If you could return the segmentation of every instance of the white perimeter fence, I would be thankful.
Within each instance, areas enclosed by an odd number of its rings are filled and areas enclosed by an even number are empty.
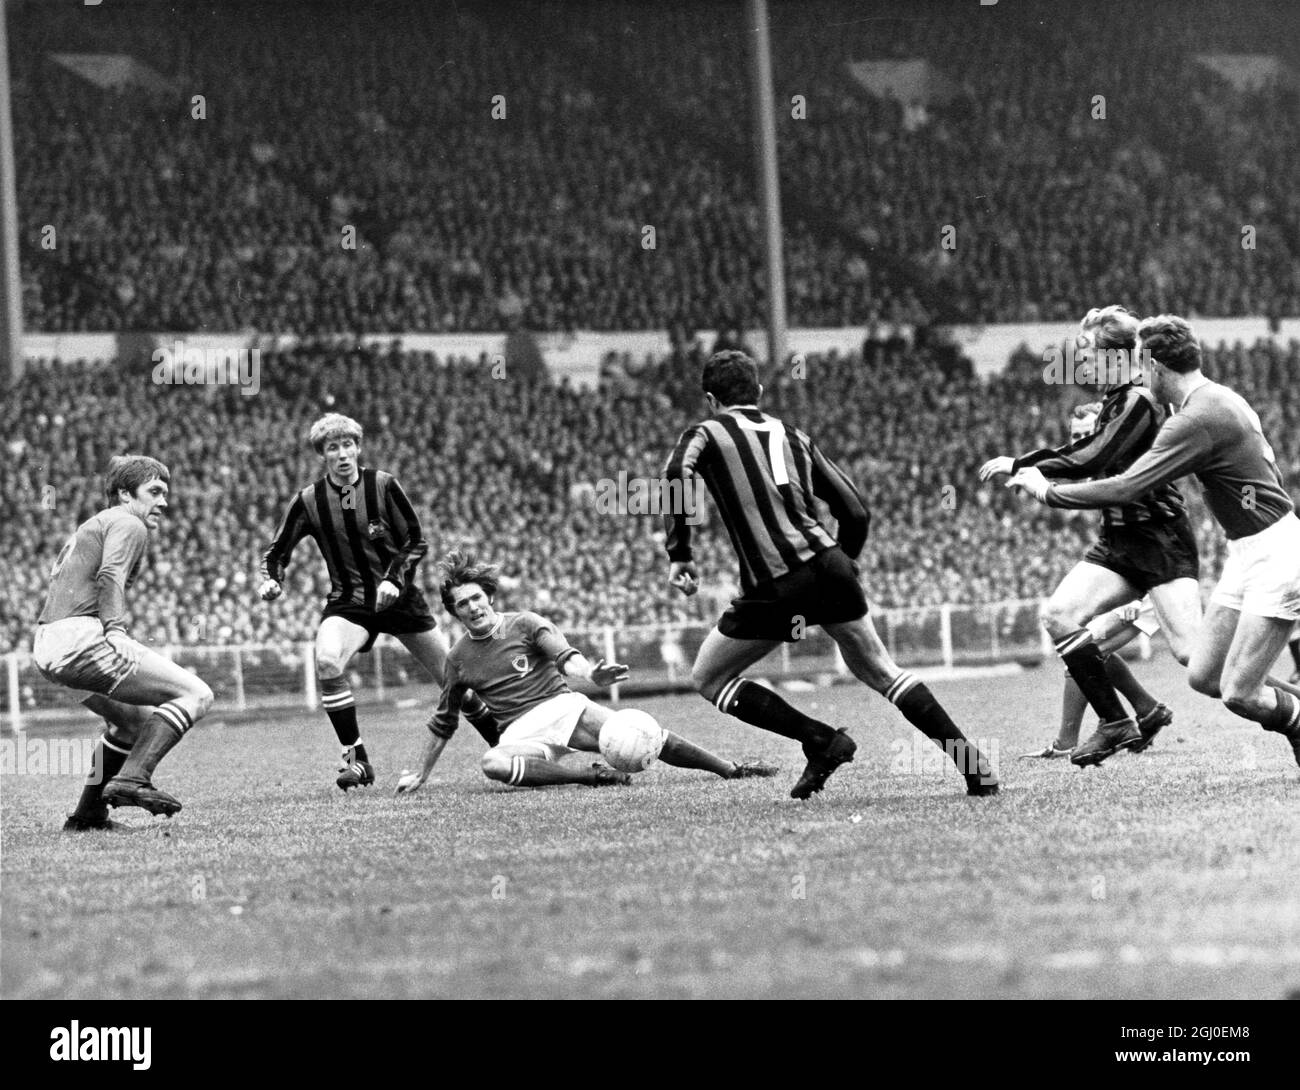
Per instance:
[[[1015,600],[981,605],[872,609],[876,629],[896,660],[906,667],[955,667],[1041,661],[1055,653],[1038,625],[1038,600]],[[318,706],[312,644],[185,646],[159,649],[203,678],[214,689],[217,713],[312,709]],[[589,655],[630,665],[631,679],[617,688],[623,694],[689,688],[692,658],[709,627],[708,623],[682,623],[564,630],[571,643]],[[8,653],[0,679],[0,703],[5,731],[21,730],[41,722],[84,716],[77,693],[49,683],[36,671],[26,650]],[[382,636],[371,653],[355,657],[348,670],[359,703],[374,703],[429,696],[430,679],[396,640]],[[800,678],[828,682],[847,671],[832,640],[818,629],[811,629],[806,638],[783,646],[746,674],[775,680]]]

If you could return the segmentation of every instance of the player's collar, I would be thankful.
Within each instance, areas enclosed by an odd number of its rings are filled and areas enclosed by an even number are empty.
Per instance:
[[[336,485],[327,471],[324,475],[324,479],[328,486],[337,492],[341,492],[344,487],[354,488],[361,483],[365,470],[365,466],[358,466],[358,472],[356,480],[347,485]]]
[[[477,636],[467,630],[468,637],[474,640],[485,640],[494,637],[498,632],[505,620],[505,614],[502,612],[498,612],[496,622],[490,630],[481,636]]]
[[[1210,384],[1210,380],[1202,374],[1197,382],[1192,385],[1185,395],[1179,406],[1179,412],[1183,409],[1192,394],[1204,386]]]

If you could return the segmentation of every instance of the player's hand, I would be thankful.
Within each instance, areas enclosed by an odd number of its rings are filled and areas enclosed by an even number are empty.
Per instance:
[[[403,770],[396,787],[395,794],[413,793],[419,789],[425,781],[420,773]]]
[[[630,673],[630,668],[626,664],[608,663],[602,658],[593,663],[590,679],[593,684],[604,687],[627,679]]]
[[[1048,491],[1051,487],[1051,483],[1036,467],[1029,467],[1020,471],[1008,481],[1006,487],[1025,491],[1041,502],[1045,502]]]
[[[989,460],[982,465],[978,473],[980,482],[986,482],[993,477],[999,475],[1008,475],[1013,472],[1014,458],[1007,456],[1000,456]]]
[[[376,611],[385,610],[396,601],[400,594],[399,588],[389,580],[384,580],[379,585],[376,591]]]
[[[259,596],[264,601],[273,601],[282,595],[282,588],[279,582],[273,579],[267,579],[261,583],[258,589]]]
[[[670,566],[669,583],[687,597],[694,595],[699,589],[699,582],[697,569],[694,562],[672,562]]]

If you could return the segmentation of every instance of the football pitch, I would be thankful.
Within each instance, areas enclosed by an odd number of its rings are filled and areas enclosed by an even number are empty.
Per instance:
[[[1047,667],[1008,677],[936,681],[931,686],[973,738],[996,741],[1004,788],[1000,798],[970,800],[934,750],[883,699],[851,685],[793,693],[790,699],[858,738],[858,757],[809,803],[787,797],[803,763],[795,745],[725,718],[695,695],[636,700],[669,727],[732,757],[760,757],[782,765],[777,779],[734,782],[657,765],[628,788],[511,790],[487,783],[477,768],[483,742],[463,725],[428,785],[414,797],[393,797],[398,771],[414,764],[427,707],[362,708],[362,729],[381,779],[378,787],[344,796],[333,784],[336,746],[323,714],[236,723],[213,714],[165,762],[156,780],[186,802],[173,821],[119,810],[131,833],[67,836],[58,830],[79,789],[73,776],[6,775],[2,797],[4,998],[657,997],[1280,998],[1300,991],[1300,774],[1285,743],[1189,691],[1177,667],[1164,656],[1138,671],[1178,714],[1147,755],[1118,755],[1096,771],[1014,757],[1051,739],[1059,706],[1060,670]]]

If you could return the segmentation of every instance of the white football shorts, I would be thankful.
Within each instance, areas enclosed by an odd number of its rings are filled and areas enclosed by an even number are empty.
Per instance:
[[[507,747],[526,756],[535,756],[554,761],[576,751],[568,745],[584,711],[594,703],[582,693],[570,692],[559,694],[532,708],[509,724],[498,740],[498,747]]]
[[[32,659],[41,675],[54,683],[73,689],[111,695],[120,683],[135,672],[146,649],[124,634],[116,633],[111,643],[106,637],[99,619],[93,615],[67,618],[38,625],[33,646]]]
[[[1227,542],[1227,556],[1220,579],[1211,596],[1211,602],[1251,615],[1295,621],[1300,619],[1300,520],[1293,511],[1267,528],[1247,537]]]

